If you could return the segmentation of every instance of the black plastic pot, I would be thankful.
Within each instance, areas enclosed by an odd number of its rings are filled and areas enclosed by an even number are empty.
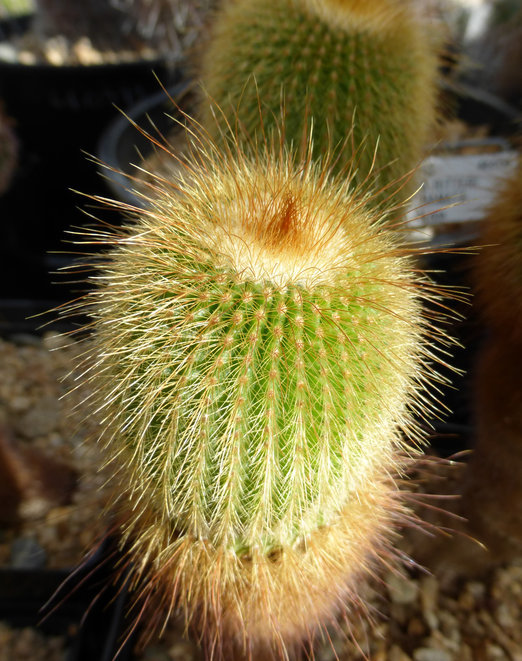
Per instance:
[[[133,164],[139,164],[142,158],[150,155],[154,147],[144,133],[149,133],[156,137],[168,136],[169,132],[179,126],[178,122],[183,122],[183,111],[190,115],[192,110],[193,97],[190,93],[191,83],[183,81],[169,88],[166,92],[162,90],[143,99],[111,122],[101,136],[98,145],[98,158],[103,165],[100,170],[113,196],[130,204],[140,207],[143,201],[129,189],[129,179],[124,175],[136,175],[136,170]],[[173,100],[179,107],[174,105]],[[142,128],[142,132],[137,127]]]
[[[118,113],[115,106],[126,107],[159,88],[158,77],[164,84],[171,84],[180,77],[180,72],[172,70],[160,59],[103,65],[79,66],[26,65],[0,61],[0,98],[14,121],[21,148],[19,169],[9,191],[0,198],[0,262],[2,266],[0,281],[0,298],[66,300],[75,294],[67,288],[53,286],[54,276],[48,274],[73,260],[67,253],[72,250],[63,244],[65,229],[88,222],[86,216],[78,208],[87,204],[74,190],[89,194],[105,193],[105,188],[95,166],[85,154],[94,154],[99,137],[107,125]],[[30,18],[0,23],[0,41],[30,26]]]
[[[86,121],[81,130],[83,134],[89,131],[94,119],[92,113],[114,113],[113,106],[126,107],[147,95],[157,88],[157,78],[168,85],[178,78],[179,72],[161,56],[154,59],[140,59],[95,65],[69,65],[55,66],[44,62],[30,65],[0,60],[0,97],[5,101],[8,111],[24,125],[24,130],[37,132],[46,126],[50,113],[64,113],[68,126],[70,113],[79,112]],[[30,29],[32,17],[27,16],[15,19],[0,21],[0,41],[8,41],[11,37],[22,34]],[[78,133],[78,123],[71,126]]]

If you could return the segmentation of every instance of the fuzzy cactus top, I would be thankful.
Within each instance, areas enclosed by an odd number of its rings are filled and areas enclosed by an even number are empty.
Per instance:
[[[284,134],[296,150],[301,148],[313,124],[313,154],[316,160],[337,149],[337,171],[351,167],[359,183],[370,177],[376,187],[395,184],[418,164],[435,118],[437,65],[435,39],[409,0],[238,0],[224,5],[214,21],[212,38],[202,57],[201,74],[203,89],[208,96],[201,103],[202,123],[217,140],[224,125],[239,126],[239,132],[262,140],[284,117]]]

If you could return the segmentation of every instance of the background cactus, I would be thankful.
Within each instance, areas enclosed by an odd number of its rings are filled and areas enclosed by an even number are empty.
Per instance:
[[[475,274],[476,299],[478,308],[485,323],[492,330],[496,337],[506,339],[512,338],[518,343],[522,343],[522,330],[520,326],[520,320],[522,316],[522,182],[522,161],[516,171],[500,186],[495,203],[482,223],[480,244],[485,246],[476,261]]]
[[[223,112],[216,113],[222,127],[227,120],[234,124],[236,116],[248,135],[261,134],[260,112],[267,132],[280,120],[283,106],[286,138],[298,147],[308,133],[309,124],[313,122],[313,156],[318,159],[340,145],[338,169],[353,162],[357,182],[364,181],[371,169],[385,169],[375,181],[377,186],[395,182],[418,164],[435,118],[437,59],[432,26],[430,32],[411,2],[402,0],[266,0],[239,0],[224,4],[216,17],[211,40],[202,57],[201,76],[204,90]],[[202,103],[202,123],[217,140],[220,136],[207,98]],[[375,166],[373,155],[378,144]]]
[[[183,180],[175,186],[159,178],[151,186],[150,205],[118,233],[92,229],[91,241],[113,244],[95,280],[98,285],[85,301],[96,329],[85,378],[90,380],[105,427],[103,437],[114,470],[122,533],[143,596],[170,611],[179,610],[207,642],[210,656],[232,658],[229,646],[249,655],[263,649],[259,658],[280,657],[358,598],[354,583],[392,553],[389,542],[398,521],[407,512],[394,479],[423,435],[414,421],[414,413],[430,411],[430,398],[424,387],[433,376],[433,337],[445,335],[432,327],[433,316],[422,310],[421,299],[437,299],[438,294],[378,218],[367,211],[364,192],[354,193],[345,175],[334,181],[310,160],[295,163],[282,147],[273,157],[260,151],[251,159],[239,152],[226,158],[195,146]]]
[[[520,481],[522,470],[522,331],[520,323],[522,316],[522,161],[517,169],[500,187],[494,204],[483,221],[480,243],[484,245],[476,260],[475,279],[477,309],[485,324],[487,331],[479,353],[475,377],[476,423],[476,444],[462,487],[462,512],[468,519],[471,532],[487,546],[490,552],[479,557],[482,567],[519,557],[522,552],[522,487]],[[464,571],[468,571],[466,562],[462,563]]]
[[[473,386],[471,394],[474,427],[473,452],[458,481],[450,484],[450,491],[459,496],[452,508],[466,521],[460,526],[466,534],[438,544],[432,544],[418,555],[421,561],[449,581],[458,576],[479,576],[494,566],[520,557],[522,553],[522,489],[520,478],[522,471],[522,332],[520,321],[522,314],[522,162],[517,169],[498,189],[495,201],[483,220],[478,244],[484,246],[474,258],[473,282],[475,295],[473,301],[483,331],[473,371]]]

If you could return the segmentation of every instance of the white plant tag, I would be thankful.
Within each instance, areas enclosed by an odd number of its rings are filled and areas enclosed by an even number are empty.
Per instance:
[[[517,165],[518,153],[512,150],[504,150],[492,153],[465,155],[436,155],[428,157],[421,165],[419,179],[424,184],[412,200],[409,215],[412,227],[426,227],[440,224],[470,222],[482,219],[494,199],[500,180],[510,175]]]

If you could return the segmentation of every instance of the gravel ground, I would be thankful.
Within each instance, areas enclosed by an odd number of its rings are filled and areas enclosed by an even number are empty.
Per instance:
[[[0,530],[0,564],[4,566],[31,564],[48,567],[69,567],[78,563],[104,529],[103,510],[108,494],[99,454],[89,439],[97,429],[92,417],[82,421],[79,411],[70,410],[80,402],[84,393],[78,391],[64,400],[59,398],[75,384],[69,372],[79,350],[75,343],[63,348],[64,341],[50,333],[41,337],[26,335],[0,341],[0,422],[21,446],[32,449],[70,467],[77,475],[75,488],[66,504],[56,505],[49,499],[38,509],[22,510],[22,516],[16,525],[4,525]],[[389,573],[382,583],[368,592],[367,599],[376,613],[372,625],[355,615],[351,623],[353,640],[339,632],[332,632],[331,643],[324,641],[317,646],[317,661],[358,661],[366,658],[372,661],[522,661],[522,560],[496,567],[480,580],[456,581],[446,585],[436,577],[413,569],[405,578]],[[64,659],[64,641],[57,638],[45,638],[39,632],[29,629],[14,631],[0,622],[0,661],[56,661]],[[180,624],[175,622],[167,630],[161,642],[151,643],[136,659],[151,661],[196,661],[200,656],[196,646],[182,638]]]

